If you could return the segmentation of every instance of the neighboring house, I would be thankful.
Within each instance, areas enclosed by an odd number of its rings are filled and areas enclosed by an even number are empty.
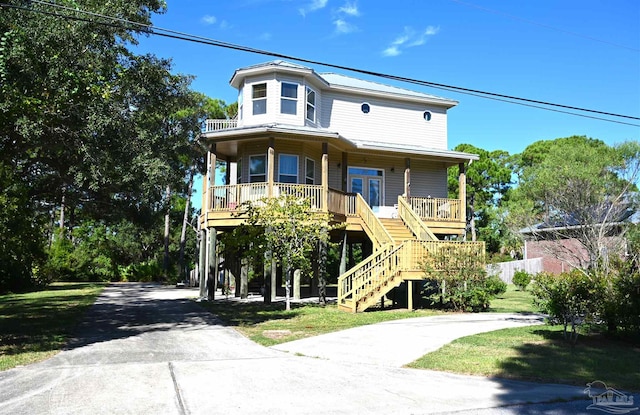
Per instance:
[[[525,238],[524,253],[525,261],[541,257],[542,263],[542,271],[557,274],[570,271],[576,268],[587,268],[591,261],[587,249],[574,235],[583,234],[587,226],[581,225],[579,221],[572,218],[567,218],[561,222],[542,222],[519,231]],[[623,257],[629,255],[627,241],[623,235],[624,228],[630,224],[640,223],[640,212],[635,212],[630,208],[620,209],[612,221],[607,222],[605,235],[601,241],[602,245],[601,249],[609,253]],[[590,225],[595,228],[600,225]]]
[[[229,83],[238,90],[238,118],[231,120],[208,120],[200,141],[209,148],[209,173],[204,182],[201,224],[211,235],[230,230],[244,221],[235,214],[242,203],[294,192],[310,198],[313,210],[329,212],[335,222],[346,224],[346,230],[338,232],[333,238],[348,243],[363,243],[367,254],[376,253],[340,276],[338,289],[339,307],[353,311],[365,310],[401,282],[424,279],[419,265],[423,258],[445,246],[451,251],[484,257],[484,244],[442,241],[463,234],[465,229],[465,165],[478,159],[477,155],[447,150],[447,112],[457,101],[333,73],[318,73],[307,67],[283,61],[274,61],[236,70]],[[461,192],[456,199],[447,199],[447,168],[458,170]],[[211,167],[218,159],[228,161],[226,186],[216,182]],[[200,248],[212,253],[216,250],[204,243]],[[345,269],[347,260],[343,255],[341,269]]]

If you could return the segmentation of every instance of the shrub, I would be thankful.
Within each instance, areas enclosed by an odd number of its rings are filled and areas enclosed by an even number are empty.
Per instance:
[[[571,270],[573,271],[556,275],[544,273],[537,274],[532,289],[535,303],[541,310],[549,315],[549,324],[562,324],[564,328],[564,337],[575,344],[578,336],[578,328],[583,325],[600,322],[600,311],[602,307],[602,295],[604,288],[601,283],[603,280],[579,270]],[[567,332],[570,326],[571,332]]]
[[[505,293],[507,289],[507,284],[501,280],[497,275],[491,275],[485,279],[485,287],[487,292],[494,297]]]
[[[513,284],[517,286],[521,291],[525,291],[527,286],[528,286],[531,281],[531,275],[525,271],[521,270],[516,270],[515,272],[512,280]]]
[[[437,306],[458,311],[471,311],[476,312],[488,309],[491,299],[500,292],[506,291],[506,285],[496,277],[488,278],[484,267],[484,259],[482,255],[459,255],[455,249],[444,247],[425,260],[424,269],[429,278],[422,293],[432,306]]]

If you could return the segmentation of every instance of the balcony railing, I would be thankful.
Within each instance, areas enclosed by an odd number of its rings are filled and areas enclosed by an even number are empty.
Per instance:
[[[466,220],[462,217],[461,210],[461,201],[458,199],[432,198],[427,198],[411,197],[408,201],[412,209],[422,220],[431,221],[440,221],[457,222]]]
[[[237,128],[238,124],[238,119],[207,119],[205,123],[205,132],[210,132],[227,129]]]
[[[328,189],[327,206],[323,206],[323,185],[290,184],[286,183],[273,183],[270,194],[274,197],[284,194],[310,199],[311,209],[315,211],[326,211],[350,217],[359,216],[363,213],[358,210],[357,193],[346,193],[333,189]],[[269,184],[265,182],[255,183],[215,186],[209,188],[209,210],[214,212],[229,211],[235,211],[244,202],[256,202],[265,197],[269,196]],[[439,198],[412,198],[405,202],[412,209],[404,209],[411,212],[411,215],[423,221],[457,222],[462,221],[460,209],[460,200]]]
[[[255,203],[268,196],[269,187],[267,183],[255,183],[219,186],[214,186],[210,188],[210,211],[236,211],[240,205],[247,202]],[[272,196],[277,197],[283,194],[309,199],[312,211],[319,211],[323,210],[322,201],[322,186],[318,185],[309,185],[278,183],[274,183],[272,189]]]

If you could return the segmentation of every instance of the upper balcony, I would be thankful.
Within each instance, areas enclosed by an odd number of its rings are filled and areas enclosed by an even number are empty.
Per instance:
[[[205,133],[228,129],[237,128],[238,126],[238,118],[232,119],[207,119],[205,123],[203,132]]]

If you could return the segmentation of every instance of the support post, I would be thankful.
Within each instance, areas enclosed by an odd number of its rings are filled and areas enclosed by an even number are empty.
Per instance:
[[[405,200],[409,201],[410,197],[410,186],[411,176],[410,172],[411,168],[411,159],[409,158],[405,158],[404,182],[404,190]]]
[[[342,152],[341,172],[342,180],[342,191],[345,193],[349,192],[348,191],[348,153],[346,152]]]
[[[270,137],[268,141],[267,166],[267,197],[273,197],[274,179],[275,171],[275,149],[274,138]]]
[[[266,251],[264,254],[263,270],[264,282],[264,303],[269,305],[272,301],[272,280],[271,276],[272,272],[272,255],[271,251]]]
[[[199,233],[200,244],[199,257],[199,297],[202,299],[206,297],[206,246],[207,242],[206,237],[206,231],[202,228]]]
[[[242,260],[240,280],[240,291],[239,289],[240,298],[244,299],[248,297],[248,281],[249,265],[248,260],[243,258]],[[235,288],[238,290],[238,287]]]
[[[328,211],[328,193],[329,189],[328,185],[329,175],[329,166],[328,147],[328,143],[324,142],[322,145],[322,207],[324,212]]]
[[[341,250],[341,256],[339,268],[339,275],[346,273],[347,269],[347,231],[343,231],[342,233]]]
[[[218,276],[218,271],[217,273],[218,266],[217,243],[217,233],[216,228],[209,228],[209,240],[208,263],[209,267],[208,271],[207,286],[207,297],[210,301],[214,300],[215,296],[216,284]]]
[[[460,210],[460,216],[459,221],[466,221],[466,167],[464,163],[459,163],[459,188]]]
[[[300,269],[296,269],[293,273],[293,299],[296,300],[300,300],[301,296],[300,290],[301,280],[301,271]]]
[[[412,311],[413,311],[413,281],[409,280],[407,282],[408,306],[408,309]]]

